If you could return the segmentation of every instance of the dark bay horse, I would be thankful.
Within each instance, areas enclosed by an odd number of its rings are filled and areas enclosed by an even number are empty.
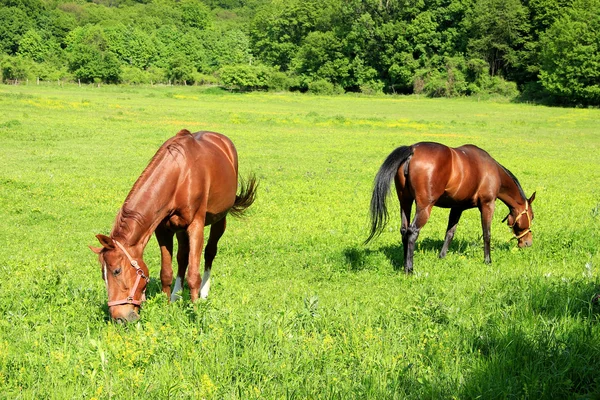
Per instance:
[[[177,299],[176,293],[181,290],[187,269],[187,281],[193,302],[199,297],[207,298],[210,286],[210,271],[217,252],[217,244],[226,229],[226,215],[230,213],[235,216],[241,215],[254,201],[257,187],[256,180],[253,176],[241,187],[240,194],[236,195],[238,183],[238,161],[236,149],[231,141],[223,135],[212,132],[199,132],[192,134],[187,130],[181,130],[176,136],[166,141],[159,149],[133,186],[117,216],[110,236],[97,235],[101,248],[89,247],[98,255],[107,289],[110,316],[115,320],[134,321],[139,318],[139,308],[144,299],[149,272],[142,258],[144,249],[154,232],[161,250],[161,268],[160,277],[163,290],[172,301]],[[202,280],[199,271],[201,254],[204,243],[204,226],[212,225],[205,251],[205,269]],[[172,259],[174,234],[178,241],[177,263],[178,273],[172,295],[171,288],[173,278]]]
[[[382,232],[388,220],[386,199],[393,178],[401,210],[401,234],[403,243],[405,272],[410,273],[413,269],[413,258],[415,242],[421,229],[428,221],[433,206],[451,209],[444,243],[439,256],[444,258],[452,240],[461,215],[464,210],[476,207],[480,209],[484,244],[484,261],[491,264],[490,247],[491,223],[497,197],[509,207],[509,213],[505,219],[511,227],[520,247],[527,247],[532,245],[531,225],[534,214],[531,205],[535,198],[535,192],[528,200],[516,177],[507,169],[494,160],[487,152],[473,145],[466,145],[456,148],[451,148],[438,143],[423,142],[408,146],[402,146],[395,149],[386,159],[376,175],[370,208],[371,220],[371,232],[365,243],[367,243]],[[409,226],[413,201],[416,203],[416,216]]]

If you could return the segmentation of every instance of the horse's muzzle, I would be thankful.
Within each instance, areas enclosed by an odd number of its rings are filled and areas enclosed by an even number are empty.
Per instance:
[[[137,313],[135,309],[130,309],[129,311],[125,310],[126,311],[121,313],[117,312],[111,312],[111,318],[115,321],[122,323],[125,323],[134,322],[140,319],[140,317],[138,313]]]
[[[521,248],[531,247],[532,245],[532,240],[530,239],[526,239],[528,240],[523,240],[518,242],[518,247]]]

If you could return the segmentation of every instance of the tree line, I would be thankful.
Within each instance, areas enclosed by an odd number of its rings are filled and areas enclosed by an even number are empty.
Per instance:
[[[0,0],[0,67],[3,81],[21,81],[26,79],[63,80],[86,83],[171,84],[216,84],[237,90],[293,90],[323,93],[360,92],[367,93],[416,93],[431,96],[457,96],[490,93],[570,104],[600,105],[600,0],[93,0]]]

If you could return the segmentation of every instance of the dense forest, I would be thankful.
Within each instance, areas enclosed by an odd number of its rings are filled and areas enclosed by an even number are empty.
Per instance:
[[[600,105],[600,0],[93,0],[0,0],[0,60],[2,81],[15,83],[27,80],[68,81],[84,83],[167,84],[216,84],[236,90],[293,90],[323,93],[360,92],[367,93],[416,93],[432,96],[456,96],[491,93],[569,104]]]

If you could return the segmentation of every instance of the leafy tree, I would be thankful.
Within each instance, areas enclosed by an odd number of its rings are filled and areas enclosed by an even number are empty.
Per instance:
[[[11,54],[13,55],[17,53],[19,49],[19,43],[26,32],[34,26],[33,22],[26,12],[19,8],[15,7],[0,7],[0,52]]]
[[[250,47],[250,42],[248,36],[242,31],[238,29],[231,29],[224,31],[220,29],[211,29],[203,32],[200,39],[205,52],[206,60],[206,64],[197,69],[207,73],[212,72],[226,65],[250,64],[253,60]]]
[[[127,64],[142,69],[149,67],[158,57],[158,52],[154,43],[148,34],[136,27],[126,27],[122,24],[118,24],[104,29],[108,47],[117,57],[122,64]]]
[[[200,29],[205,29],[210,26],[211,20],[210,11],[208,7],[198,0],[182,0],[179,4],[182,11],[182,21],[185,26]]]
[[[250,37],[253,50],[260,59],[273,66],[277,66],[284,71],[288,70],[291,63],[303,41],[310,32],[317,30],[327,31],[329,27],[329,19],[334,11],[329,6],[336,3],[332,1],[306,0],[293,0],[284,2],[274,2],[257,13],[250,26]]]
[[[25,33],[19,43],[19,54],[27,58],[29,58],[39,63],[45,61],[55,58],[57,53],[61,52],[60,46],[56,40],[47,32],[42,32],[32,29]]]
[[[308,34],[298,52],[296,57],[293,62],[293,68],[296,73],[307,76],[313,80],[319,80],[324,79],[332,83],[344,87],[350,85],[349,79],[351,66],[349,60],[343,53],[342,44],[332,31],[326,32],[320,32],[316,31]]]
[[[474,7],[468,15],[465,22],[470,33],[468,48],[471,57],[485,59],[489,65],[491,76],[504,72],[509,68],[519,66],[519,60],[522,56],[521,52],[528,39],[527,35],[529,30],[528,11],[522,4],[520,0],[477,0]]]
[[[68,48],[67,46],[69,68],[76,78],[84,82],[95,82],[116,83],[120,81],[120,65],[115,54],[109,50],[108,44],[105,33],[99,26],[89,26],[76,28],[68,37]]]
[[[172,83],[191,84],[194,82],[194,75],[197,71],[194,67],[192,62],[182,54],[177,54],[170,59],[167,68],[166,73],[167,77]]]
[[[557,19],[541,38],[541,59],[540,80],[544,88],[552,94],[569,102],[581,102],[585,104],[600,104],[600,0],[576,0],[571,8],[566,10],[565,15]]]
[[[12,80],[23,80],[27,79],[29,72],[29,66],[26,60],[21,57],[7,57],[2,60],[1,69],[2,67],[2,78],[4,82]]]

